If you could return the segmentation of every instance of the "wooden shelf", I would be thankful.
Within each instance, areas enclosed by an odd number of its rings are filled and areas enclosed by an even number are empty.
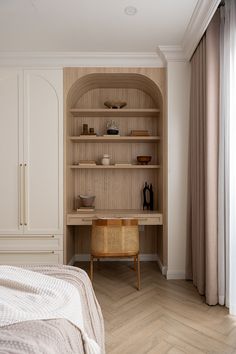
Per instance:
[[[160,111],[159,109],[70,109],[70,114],[71,112],[74,117],[157,117]]]
[[[160,167],[160,165],[124,165],[120,166],[112,165],[107,166],[101,165],[69,165],[68,167],[72,169],[159,169]]]
[[[83,143],[87,142],[91,143],[108,142],[118,142],[137,143],[146,143],[144,142],[151,143],[159,142],[160,138],[159,136],[96,136],[90,135],[92,136],[87,135],[83,136],[82,135],[80,136],[70,136],[69,139],[71,142],[78,143],[83,142]]]

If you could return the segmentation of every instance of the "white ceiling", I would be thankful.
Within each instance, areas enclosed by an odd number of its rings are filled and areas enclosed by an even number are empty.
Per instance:
[[[23,51],[92,52],[155,52],[158,45],[181,45],[188,25],[199,0],[0,0],[0,51]],[[134,16],[127,16],[124,12],[125,6],[135,6],[139,12]]]

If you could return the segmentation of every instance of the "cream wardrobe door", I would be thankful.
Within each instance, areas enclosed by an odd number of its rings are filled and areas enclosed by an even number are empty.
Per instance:
[[[25,70],[24,73],[24,172],[25,193],[24,206],[24,234],[62,234],[62,221],[63,219],[62,208],[63,183],[62,185],[63,168],[62,166],[63,156],[63,77],[62,70],[56,69],[50,69],[46,70]]]
[[[0,234],[21,234],[23,231],[23,214],[22,216],[23,209],[21,201],[22,193],[22,175],[23,169],[22,165],[23,159],[23,115],[22,100],[23,82],[22,71],[11,69],[2,70],[0,72]]]

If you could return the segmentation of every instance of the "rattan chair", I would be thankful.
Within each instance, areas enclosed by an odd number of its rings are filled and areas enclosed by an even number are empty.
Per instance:
[[[140,272],[139,249],[139,239],[138,220],[134,219],[100,219],[96,220],[93,220],[92,226],[91,247],[90,275],[91,281],[93,281],[93,263],[94,259],[106,258],[115,257],[125,257],[123,258],[132,257],[134,260],[134,269],[137,273],[137,289],[140,290]]]

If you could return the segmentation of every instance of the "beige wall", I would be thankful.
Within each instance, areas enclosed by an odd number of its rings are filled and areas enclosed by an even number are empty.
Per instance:
[[[187,209],[187,180],[188,158],[188,139],[189,117],[190,87],[190,64],[187,62],[168,62],[167,67],[167,83],[168,89],[167,91],[168,111],[168,198],[168,265],[167,278],[171,279],[178,278],[185,278],[186,246],[186,233],[187,227],[186,223]]]

